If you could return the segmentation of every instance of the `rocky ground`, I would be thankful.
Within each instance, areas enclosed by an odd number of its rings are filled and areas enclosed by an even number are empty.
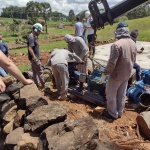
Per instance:
[[[100,108],[97,108],[97,106],[81,99],[77,97],[71,96],[68,100],[64,101],[60,101],[56,98],[59,96],[55,94],[55,88],[54,90],[51,85],[50,88],[43,94],[49,98],[49,101],[55,101],[56,103],[65,105],[69,107],[71,111],[70,111],[68,116],[72,119],[83,118],[88,116],[92,117],[92,118],[99,130],[99,133],[100,137],[104,142],[108,140],[114,141],[124,149],[127,150],[146,150],[150,149],[150,143],[140,131],[138,126],[136,122],[136,118],[137,116],[142,110],[138,108],[136,108],[136,105],[131,102],[127,100],[126,102],[126,106],[125,111],[123,115],[120,119],[114,121],[110,120],[106,120],[101,114]],[[27,58],[26,54],[19,53],[21,54],[11,54],[11,57],[14,62],[17,66],[26,65],[30,64],[30,63]],[[42,59],[42,64],[46,64],[49,54],[48,52],[43,52],[41,53]]]

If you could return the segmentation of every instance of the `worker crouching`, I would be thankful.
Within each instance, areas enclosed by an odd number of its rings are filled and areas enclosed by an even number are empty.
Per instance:
[[[58,99],[63,100],[65,100],[67,97],[67,93],[69,80],[68,63],[67,61],[69,57],[74,58],[78,63],[82,63],[82,60],[74,53],[72,53],[65,49],[54,49],[51,53],[47,65],[52,67],[53,74],[55,79],[57,91],[59,95]]]

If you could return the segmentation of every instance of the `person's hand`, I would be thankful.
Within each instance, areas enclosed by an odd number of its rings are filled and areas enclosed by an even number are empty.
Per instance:
[[[33,83],[34,82],[30,79],[26,79],[26,83],[23,84],[28,85],[29,85]]]
[[[137,53],[141,54],[143,51],[144,50],[138,50]]]
[[[86,63],[82,60],[81,64],[82,64]]]
[[[3,93],[4,92],[6,87],[3,81],[2,80],[1,78],[0,80],[0,93]]]
[[[38,61],[36,57],[32,58],[32,61],[36,63]]]

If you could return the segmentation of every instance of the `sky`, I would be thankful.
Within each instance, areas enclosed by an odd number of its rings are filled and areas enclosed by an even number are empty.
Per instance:
[[[57,11],[62,13],[66,15],[68,15],[70,10],[73,9],[75,14],[75,15],[81,12],[81,11],[88,10],[88,3],[91,1],[89,0],[32,0],[35,1],[42,2],[46,2],[50,3],[52,10],[53,11]],[[25,7],[26,5],[30,0],[0,0],[0,12],[2,12],[2,8],[4,8],[13,5],[11,6]],[[107,0],[109,4],[110,8],[111,7],[122,1],[123,0]],[[100,6],[103,6],[99,4],[97,4]]]

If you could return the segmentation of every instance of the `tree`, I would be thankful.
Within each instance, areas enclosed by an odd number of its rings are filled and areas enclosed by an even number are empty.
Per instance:
[[[16,35],[14,34],[19,32],[19,26],[21,23],[22,22],[15,19],[13,19],[13,23],[9,25],[10,32],[11,30],[13,32],[13,36],[14,36]]]
[[[41,4],[41,13],[43,18],[45,22],[46,28],[46,33],[48,33],[47,30],[47,20],[48,20],[50,16],[52,11],[51,8],[50,4],[46,2],[39,3]]]
[[[142,18],[147,16],[147,14],[146,10],[145,5],[143,5],[141,6],[136,9],[135,9],[127,14],[128,19],[130,20],[131,19]]]
[[[40,16],[41,8],[41,6],[39,2],[35,2],[32,1],[28,2],[26,6],[26,10],[28,15],[28,17],[33,18],[31,17],[38,18]]]
[[[69,12],[69,21],[73,22],[75,19],[75,15],[73,10],[71,9]]]

